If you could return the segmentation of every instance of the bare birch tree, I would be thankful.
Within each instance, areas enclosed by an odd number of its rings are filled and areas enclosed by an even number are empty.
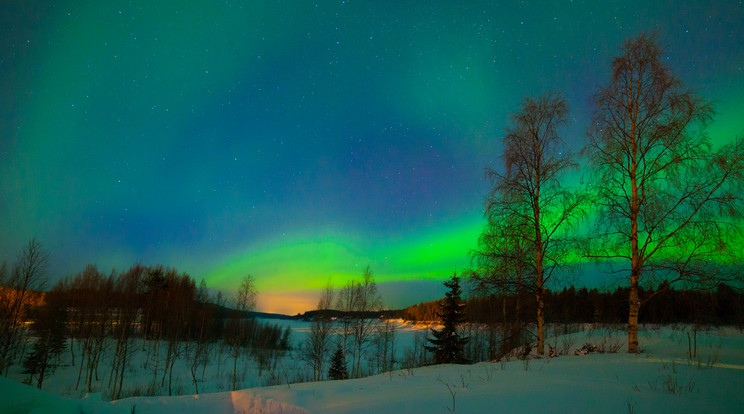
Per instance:
[[[165,293],[165,301],[161,304],[168,309],[163,321],[167,349],[165,367],[160,387],[164,387],[166,375],[168,379],[168,393],[172,396],[172,389],[173,367],[182,354],[184,341],[188,339],[190,325],[193,319],[193,312],[195,308],[196,287],[194,282],[188,274],[178,274],[175,269],[170,269],[166,274],[166,281],[167,289]]]
[[[353,291],[354,304],[353,308],[356,315],[351,325],[351,329],[354,345],[355,359],[352,371],[355,378],[359,378],[361,374],[361,361],[362,353],[370,340],[373,333],[373,325],[375,321],[368,313],[380,310],[382,306],[382,301],[377,291],[376,283],[370,266],[366,266],[362,279],[353,283]]]
[[[143,278],[147,269],[140,265],[134,265],[127,272],[121,273],[115,282],[114,291],[114,302],[107,305],[113,305],[114,309],[112,332],[114,339],[114,354],[112,360],[112,366],[110,386],[112,399],[121,399],[125,376],[135,350],[132,344],[137,323],[138,312],[141,306],[140,295],[143,289]]]
[[[329,343],[333,330],[331,317],[327,311],[330,310],[333,302],[333,289],[329,282],[321,293],[317,307],[317,312],[312,322],[310,331],[305,340],[305,346],[303,352],[303,358],[313,369],[313,379],[316,381],[321,381],[325,372],[325,362],[329,349]]]
[[[396,350],[396,321],[387,318],[378,324],[375,330],[375,342],[377,365],[377,369],[378,373],[393,371],[396,360],[395,354]]]
[[[197,372],[200,364],[202,368],[202,382],[209,358],[209,344],[212,324],[215,317],[215,313],[208,303],[209,295],[206,283],[202,278],[196,296],[196,302],[194,312],[194,321],[191,334],[194,340],[192,357],[189,361],[189,366],[192,378],[192,382],[195,388],[195,394],[199,395]]]
[[[599,259],[622,264],[629,277],[628,353],[638,353],[638,317],[641,306],[648,298],[639,297],[639,287],[642,282],[657,278],[668,279],[666,285],[674,281],[700,282],[701,264],[711,259],[722,260],[730,249],[723,234],[729,233],[736,222],[741,206],[742,171],[744,164],[744,142],[741,138],[714,152],[704,129],[712,116],[711,105],[683,86],[663,61],[663,52],[655,35],[645,33],[627,40],[620,48],[621,55],[613,59],[611,80],[596,92],[594,99],[595,106],[587,150],[595,173],[591,185],[596,198],[598,232],[594,233],[591,255]]]
[[[19,254],[9,276],[5,278],[3,289],[4,296],[6,296],[0,305],[0,373],[7,375],[8,368],[12,365],[14,352],[18,344],[23,324],[26,319],[27,308],[34,299],[36,293],[42,291],[46,283],[49,254],[42,243],[35,238],[30,240]]]
[[[526,222],[508,211],[494,206],[501,204],[495,200],[509,195],[492,193],[486,208],[487,223],[478,241],[478,246],[472,253],[474,268],[466,273],[471,285],[472,292],[481,297],[501,297],[501,345],[498,354],[491,355],[493,360],[524,344],[525,340],[525,327],[521,321],[522,303],[522,296],[527,293],[535,294],[533,280],[527,277],[525,266],[530,253],[526,241],[525,233],[531,230]],[[496,322],[496,315],[483,316],[492,322]],[[492,354],[496,349],[491,349]]]
[[[566,189],[561,183],[568,171],[576,166],[573,156],[567,149],[558,134],[558,130],[566,121],[569,110],[561,93],[547,93],[535,98],[525,98],[520,108],[512,117],[512,124],[504,140],[504,150],[505,174],[495,170],[487,170],[487,175],[492,179],[493,187],[488,203],[487,214],[495,209],[513,218],[516,224],[521,223],[530,230],[519,233],[530,253],[522,265],[529,274],[536,299],[536,325],[537,353],[542,355],[544,351],[544,298],[546,285],[561,265],[565,264],[566,248],[566,231],[581,211],[583,197]]]
[[[114,287],[113,275],[108,278],[93,265],[88,265],[85,270],[72,277],[61,280],[54,289],[61,292],[65,300],[65,305],[69,313],[68,329],[70,329],[71,337],[70,349],[73,350],[77,341],[80,360],[80,364],[75,389],[79,389],[81,381],[87,386],[87,391],[92,392],[92,382],[103,352],[105,342],[107,337],[111,335]]]
[[[255,309],[255,304],[257,293],[254,279],[252,275],[247,275],[241,281],[234,304],[236,311],[230,313],[227,322],[225,333],[225,340],[230,350],[233,361],[232,390],[236,390],[237,382],[237,364],[238,360],[242,354],[242,350],[248,342],[248,324],[246,312]]]
[[[346,285],[342,286],[338,291],[336,297],[336,308],[344,314],[338,322],[337,334],[345,357],[348,355],[348,346],[349,338],[351,335],[352,319],[351,315],[354,310],[355,303],[354,292],[355,281],[348,281]]]

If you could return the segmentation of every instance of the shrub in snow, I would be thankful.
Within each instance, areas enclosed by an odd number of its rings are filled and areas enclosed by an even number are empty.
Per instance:
[[[556,348],[549,344],[548,343],[549,349],[549,354],[548,352],[549,357],[553,358],[558,356],[558,354],[556,350]]]
[[[597,346],[589,343],[585,343],[582,347],[582,348],[578,349],[575,351],[575,355],[586,355],[590,353],[596,353],[597,351]]]

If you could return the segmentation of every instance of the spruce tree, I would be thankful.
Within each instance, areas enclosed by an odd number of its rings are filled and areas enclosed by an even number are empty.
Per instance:
[[[445,298],[440,302],[440,312],[437,314],[443,326],[441,330],[432,329],[433,338],[426,338],[432,345],[425,348],[434,353],[434,364],[453,363],[468,363],[463,354],[464,348],[469,339],[460,336],[457,331],[457,327],[464,319],[464,304],[461,298],[460,278],[455,275],[449,280],[443,283],[449,290],[446,294]]]
[[[348,379],[348,373],[347,373],[345,357],[342,347],[339,345],[333,355],[330,368],[328,373],[329,379],[334,380],[339,380]]]

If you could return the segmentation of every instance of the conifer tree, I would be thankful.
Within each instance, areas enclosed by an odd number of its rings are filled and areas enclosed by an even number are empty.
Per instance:
[[[344,356],[343,348],[339,345],[336,351],[334,352],[329,370],[328,375],[331,380],[338,380],[347,379],[348,375],[346,367],[345,354]]]
[[[460,337],[457,331],[457,327],[464,319],[464,304],[461,298],[460,278],[455,274],[452,278],[443,284],[449,289],[440,305],[440,310],[438,316],[443,326],[441,330],[432,329],[432,334],[435,338],[427,338],[432,345],[425,347],[430,351],[434,352],[434,364],[451,363],[468,363],[463,354],[464,346],[468,342],[469,338]]]

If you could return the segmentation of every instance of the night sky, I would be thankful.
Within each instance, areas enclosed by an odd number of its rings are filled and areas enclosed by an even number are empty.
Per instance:
[[[714,143],[725,143],[744,133],[744,11],[742,1],[495,2],[335,1],[57,1],[5,0],[0,9],[0,260],[11,261],[32,236],[45,243],[51,255],[50,280],[77,273],[92,262],[105,272],[125,269],[135,263],[169,265],[226,292],[237,288],[240,277],[251,273],[258,281],[260,310],[293,314],[314,307],[317,289],[330,281],[339,286],[371,265],[387,306],[400,307],[441,297],[441,281],[467,266],[483,222],[482,209],[488,187],[483,168],[498,166],[504,128],[523,97],[561,89],[567,98],[572,118],[562,133],[569,146],[577,150],[584,144],[593,90],[609,80],[609,66],[623,39],[657,29],[669,67],[689,86],[714,103],[717,114],[708,131]]]

